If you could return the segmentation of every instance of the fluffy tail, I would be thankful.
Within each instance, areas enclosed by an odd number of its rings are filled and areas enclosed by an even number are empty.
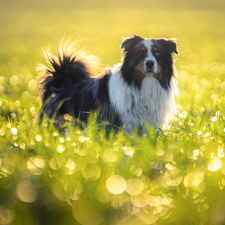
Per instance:
[[[49,51],[50,50],[43,52],[46,60],[49,66],[39,65],[38,69],[41,75],[41,81],[39,87],[42,93],[42,102],[45,103],[47,99],[49,99],[52,94],[56,94],[66,89],[67,90],[74,84],[75,84],[91,77],[95,77],[97,72],[98,64],[99,64],[96,57],[88,55],[83,51],[77,50],[77,46],[75,43],[69,44],[62,41],[58,48],[58,58]]]

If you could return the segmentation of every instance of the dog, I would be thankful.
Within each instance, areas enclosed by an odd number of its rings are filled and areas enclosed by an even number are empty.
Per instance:
[[[51,65],[49,67],[45,66],[41,67],[42,79],[40,83],[40,87],[42,94],[42,108],[41,119],[45,113],[50,118],[55,118],[59,121],[66,113],[86,123],[90,112],[98,110],[100,119],[108,121],[116,127],[124,127],[131,132],[134,127],[142,127],[145,121],[149,122],[153,127],[158,128],[164,125],[168,124],[168,120],[172,117],[175,109],[175,104],[174,97],[177,93],[177,87],[176,70],[174,64],[174,54],[178,54],[176,41],[172,39],[145,39],[139,36],[135,35],[123,40],[121,47],[123,54],[122,61],[113,68],[109,68],[100,76],[96,76],[95,70],[98,66],[93,57],[75,49],[69,45],[62,42],[58,49],[58,58],[49,52],[45,52],[46,61]]]

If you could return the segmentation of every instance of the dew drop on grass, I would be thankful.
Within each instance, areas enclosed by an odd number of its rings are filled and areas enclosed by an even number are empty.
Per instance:
[[[221,146],[219,146],[218,149],[218,155],[217,153],[218,157],[223,158],[224,156],[224,148]]]
[[[0,135],[3,136],[5,135],[5,130],[3,129],[0,130]]]
[[[18,133],[18,132],[17,128],[13,127],[11,129],[11,134],[13,135],[17,135]]]
[[[65,146],[61,144],[60,143],[57,147],[57,151],[60,153],[64,152],[65,150]]]
[[[124,154],[129,156],[132,157],[135,152],[135,149],[133,147],[129,146],[125,146],[121,149],[124,151]]]
[[[210,132],[206,132],[204,135],[204,137],[209,137],[210,136]]]
[[[65,113],[63,117],[64,119],[65,120],[71,120],[73,118],[67,113],[66,114]]]
[[[163,156],[165,155],[165,151],[162,149],[161,149],[157,151],[158,156],[162,157]]]
[[[42,136],[40,135],[36,135],[35,139],[37,142],[41,142],[42,140]]]
[[[90,141],[90,138],[86,137],[81,135],[78,140],[80,141],[78,142],[84,143],[86,141]]]
[[[214,114],[217,116],[218,116],[222,113],[219,111],[218,111]]]
[[[66,139],[66,141],[71,141],[71,138],[67,136]]]
[[[19,146],[20,148],[24,150],[26,147],[26,145],[23,141]]]
[[[20,145],[16,142],[14,142],[14,146],[17,147]]]
[[[208,163],[207,164],[207,169],[210,171],[216,171],[220,169],[221,168],[223,163],[222,164],[222,160],[218,157],[216,156],[214,157],[209,159]]]
[[[60,137],[59,140],[60,143],[64,143],[65,142],[65,138],[64,137]]]
[[[173,160],[172,162],[169,162],[165,164],[165,168],[168,170],[174,170],[176,168],[176,164]]]
[[[66,170],[67,168],[66,174],[73,174],[75,170],[76,165],[74,161],[73,160],[69,158],[67,161],[66,166],[65,164]]]
[[[59,136],[58,135],[58,133],[57,132],[53,132],[53,137]]]
[[[201,152],[197,149],[196,148],[193,152],[193,160],[197,160],[200,153]]]
[[[30,110],[31,113],[35,113],[36,111],[35,107],[31,107]]]
[[[181,119],[185,119],[185,115],[182,113],[181,113],[177,116]]]

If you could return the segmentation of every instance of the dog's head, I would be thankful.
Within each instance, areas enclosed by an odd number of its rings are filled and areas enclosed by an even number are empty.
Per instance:
[[[159,82],[163,88],[168,89],[170,88],[170,80],[174,73],[173,68],[173,55],[174,53],[178,54],[177,49],[176,43],[172,40],[168,39],[144,39],[138,36],[133,36],[135,37],[125,39],[122,43],[121,47],[124,51],[124,61],[121,69],[124,77],[126,81],[130,84],[134,83],[136,85],[140,87],[145,76],[152,76],[156,78]]]

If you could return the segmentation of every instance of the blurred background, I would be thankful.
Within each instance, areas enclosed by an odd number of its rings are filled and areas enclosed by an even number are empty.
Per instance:
[[[0,2],[1,16],[0,26],[1,32],[0,40],[1,42],[1,60],[4,62],[9,55],[19,56],[21,63],[34,59],[38,62],[41,61],[41,49],[49,45],[54,48],[64,35],[80,40],[85,40],[84,45],[87,49],[101,58],[105,64],[113,64],[118,62],[120,54],[118,49],[123,38],[135,34],[148,38],[153,37],[160,37],[177,38],[180,48],[181,60],[188,53],[194,52],[199,53],[205,52],[205,57],[211,57],[210,48],[215,49],[223,40],[224,28],[223,24],[224,20],[223,11],[224,13],[225,4],[223,0],[198,0],[184,1],[172,0],[168,1],[162,0],[155,1],[151,0],[142,0],[138,1],[134,0],[127,1],[111,0],[107,1],[99,0],[85,0],[81,1],[75,0],[56,1],[50,0],[29,1],[25,0],[18,1],[14,0]],[[218,61],[224,54],[224,49],[219,49],[222,55],[218,55]],[[28,63],[30,67],[35,67],[35,62]]]
[[[50,224],[121,225],[152,224],[156,225],[171,224],[197,224],[225,224],[225,191],[224,135],[225,87],[225,0],[191,0],[187,1],[171,0],[61,0],[0,0],[0,172],[0,225],[39,225]],[[53,128],[35,126],[40,106],[40,98],[37,89],[38,84],[36,67],[40,63],[44,63],[42,49],[50,48],[56,52],[57,46],[63,37],[79,41],[82,48],[101,59],[102,67],[112,66],[120,61],[121,54],[120,45],[124,37],[132,36],[134,33],[145,38],[157,38],[164,37],[177,39],[179,55],[176,60],[176,66],[178,70],[180,95],[176,99],[177,109],[174,120],[175,124],[165,136],[156,137],[150,131],[150,136],[145,137],[135,136],[127,138],[125,134],[119,134],[116,139],[104,140],[104,130],[98,137],[95,132],[87,131],[83,134],[77,130],[71,132],[71,136],[66,137]]]
[[[193,103],[187,90],[190,86],[194,85],[192,89],[198,94],[199,88],[204,82],[203,78],[208,81],[214,76],[219,79],[222,66],[218,71],[218,63],[223,63],[225,56],[225,38],[224,17],[225,4],[223,0],[196,0],[184,1],[172,0],[168,1],[164,0],[155,1],[151,0],[126,0],[122,1],[116,0],[110,1],[97,0],[93,1],[89,0],[80,1],[76,0],[55,1],[51,0],[28,1],[24,0],[18,0],[0,1],[0,77],[0,93],[16,101],[19,93],[23,97],[19,101],[28,100],[33,94],[37,97],[37,83],[36,79],[37,73],[35,69],[39,63],[44,63],[42,49],[50,48],[56,50],[58,44],[63,37],[80,41],[81,48],[86,47],[86,51],[100,58],[103,67],[112,66],[120,61],[120,45],[123,38],[135,34],[147,38],[157,38],[161,37],[176,38],[179,46],[179,54],[176,66],[181,75],[180,80],[181,94],[178,102],[181,106],[185,105],[184,111],[193,111],[197,106],[189,107]],[[198,102],[205,108],[204,101],[197,97]],[[210,98],[214,91],[210,91],[205,94]],[[220,86],[224,80],[217,81]],[[212,68],[216,69],[212,76]],[[36,99],[38,104],[40,104],[40,99]],[[202,92],[197,96],[203,96]],[[198,85],[201,80],[202,84]]]

